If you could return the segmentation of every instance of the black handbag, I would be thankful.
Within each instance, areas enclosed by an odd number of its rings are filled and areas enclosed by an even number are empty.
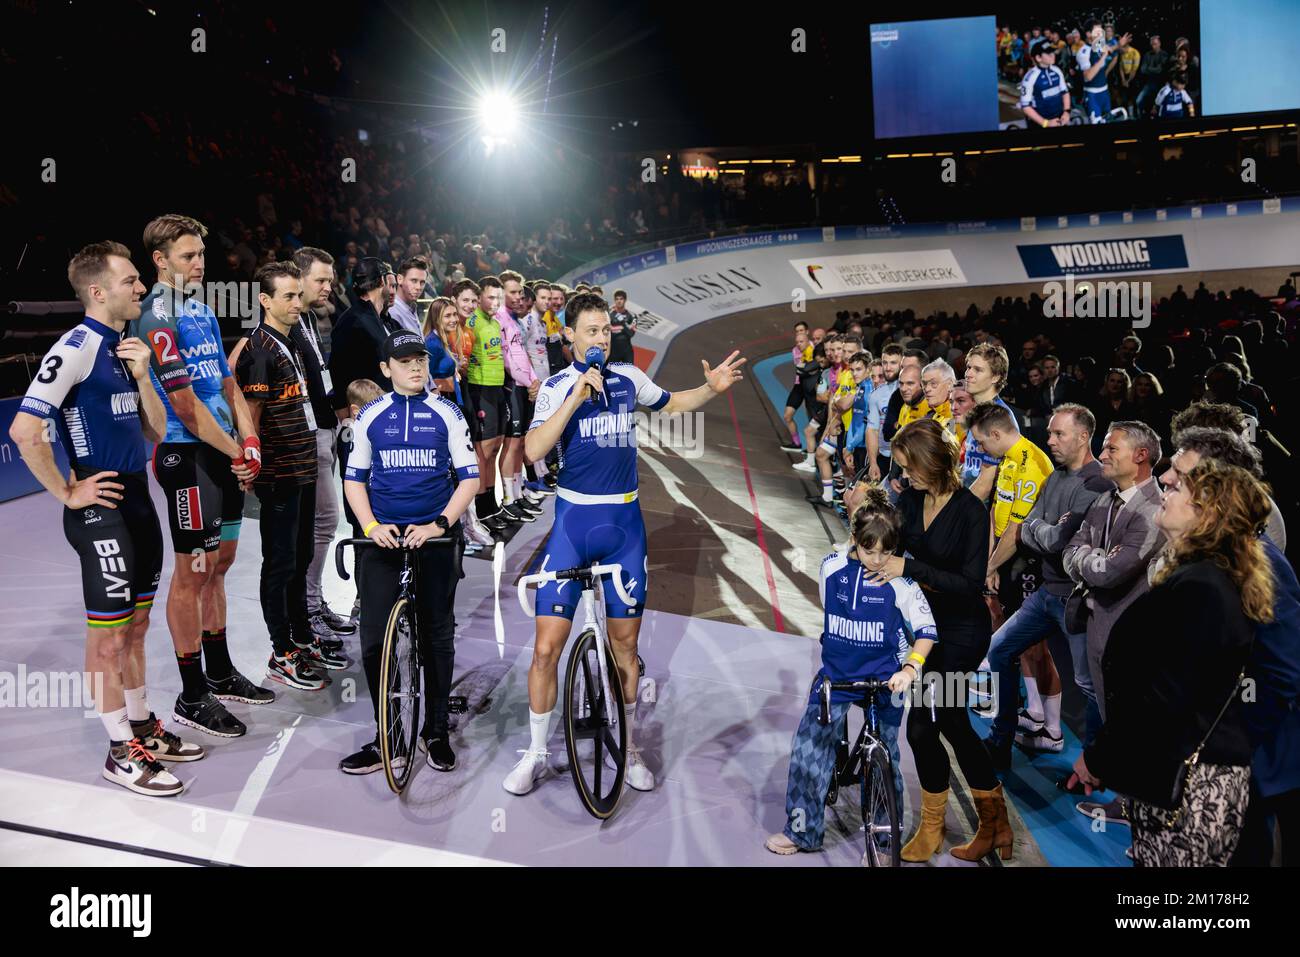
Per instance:
[[[1245,677],[1245,666],[1242,670],[1221,710],[1194,751],[1186,758],[1176,764],[1150,759],[1143,762],[1138,777],[1127,780],[1106,779],[1105,786],[1123,795],[1171,812],[1164,820],[1164,826],[1169,829],[1176,825],[1180,817],[1188,775],[1199,762],[1200,754],[1233,700],[1238,693]]]

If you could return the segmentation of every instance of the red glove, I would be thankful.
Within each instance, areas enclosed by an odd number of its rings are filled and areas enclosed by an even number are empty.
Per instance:
[[[243,442],[244,455],[242,460],[236,460],[236,464],[243,464],[253,472],[251,478],[255,479],[260,471],[262,463],[262,457],[260,440],[254,435],[249,435]]]

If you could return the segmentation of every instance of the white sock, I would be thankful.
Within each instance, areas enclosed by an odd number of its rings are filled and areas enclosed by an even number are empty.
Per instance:
[[[828,480],[824,480],[822,483],[822,497],[824,501],[830,503],[833,499],[832,487],[832,482]]]
[[[529,709],[531,742],[530,747],[534,750],[540,751],[545,750],[551,733],[552,723],[554,712],[540,714],[533,712]]]
[[[1061,736],[1061,727],[1060,720],[1062,694],[1046,696],[1042,700],[1045,726],[1052,736],[1057,737]]]
[[[520,492],[519,482],[517,476],[513,476],[506,481],[507,494],[512,502],[520,498]]]
[[[140,722],[148,719],[150,715],[150,710],[147,704],[145,687],[141,685],[140,689],[124,689],[125,703],[129,719],[133,722]]]
[[[624,705],[624,718],[627,729],[627,745],[629,749],[633,746],[633,729],[636,710],[636,702]]]
[[[1025,676],[1024,680],[1026,691],[1026,710],[1035,720],[1043,721],[1043,703],[1037,687],[1036,677]]]
[[[136,737],[130,726],[127,709],[125,706],[112,712],[100,712],[100,717],[104,727],[111,741],[118,742],[128,741]]]

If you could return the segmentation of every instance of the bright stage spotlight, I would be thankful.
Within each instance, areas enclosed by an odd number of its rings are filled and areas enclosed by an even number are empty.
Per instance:
[[[495,134],[507,133],[519,119],[520,113],[518,104],[514,97],[507,93],[498,91],[483,95],[479,100],[477,106],[477,114],[481,126]]]

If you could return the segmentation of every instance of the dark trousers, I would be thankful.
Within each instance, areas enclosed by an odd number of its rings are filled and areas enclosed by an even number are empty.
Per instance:
[[[260,601],[273,648],[279,656],[293,649],[293,639],[305,644],[311,640],[306,597],[307,574],[314,552],[315,482],[301,485],[278,484],[254,487],[261,506],[260,522],[262,559],[260,585]]]
[[[975,673],[987,650],[987,645],[968,646],[937,643],[923,668],[922,685],[937,679],[933,709],[929,705],[931,691],[927,688],[924,706],[913,705],[908,713],[906,736],[913,753],[922,789],[932,794],[949,789],[950,763],[940,735],[947,740],[970,787],[979,790],[992,790],[998,782],[990,757],[971,724],[967,706],[971,699],[966,682],[947,677]]]
[[[415,590],[424,693],[424,733],[429,734],[446,734],[448,727],[448,704],[454,667],[454,601],[460,574],[460,528],[457,524],[448,534],[457,538],[457,543],[450,546],[429,545],[415,552],[416,574]],[[368,547],[361,550],[359,565],[359,592],[361,600],[360,633],[363,666],[377,724],[381,660],[384,638],[391,610],[400,592],[401,552],[395,549]]]
[[[1252,776],[1249,801],[1239,843],[1230,861],[1230,867],[1271,867],[1274,853],[1274,820],[1281,834],[1282,852],[1282,867],[1294,867],[1300,864],[1300,788],[1265,798],[1260,794],[1257,783]]]

